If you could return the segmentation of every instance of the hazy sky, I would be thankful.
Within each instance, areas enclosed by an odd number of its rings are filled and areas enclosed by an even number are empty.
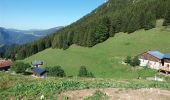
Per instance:
[[[73,22],[77,20],[83,16],[90,12],[97,7],[103,3],[104,3],[105,0],[0,0],[0,27],[12,28],[21,29],[45,29],[54,27],[59,26],[63,26],[68,25]]]

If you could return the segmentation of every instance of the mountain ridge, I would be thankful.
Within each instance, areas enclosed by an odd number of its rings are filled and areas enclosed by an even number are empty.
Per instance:
[[[0,44],[8,45],[11,44],[19,44],[19,45],[31,42],[45,36],[49,34],[51,34],[57,31],[62,28],[64,27],[56,27],[48,29],[40,30],[23,30],[13,29],[9,29],[2,27],[0,27]]]
[[[120,32],[124,32],[129,34],[134,32],[140,29],[143,29],[148,30],[156,27],[156,20],[160,19],[164,19],[163,25],[170,25],[170,20],[168,16],[170,16],[170,7],[169,9],[170,1],[168,0],[138,0],[137,2],[133,0],[108,0],[107,2],[92,11],[92,12],[81,18],[77,21],[63,28],[59,31],[54,34],[45,37],[32,43],[27,44],[22,46],[18,49],[14,50],[15,51],[15,55],[13,56],[17,55],[17,59],[23,59],[32,55],[39,52],[51,47],[53,48],[66,49],[73,44],[74,44],[85,47],[92,47],[99,43],[103,42],[109,38],[110,37],[114,37],[114,35]]]

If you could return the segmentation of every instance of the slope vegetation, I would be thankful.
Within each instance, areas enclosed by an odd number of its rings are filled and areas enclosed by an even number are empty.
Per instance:
[[[140,70],[136,70],[132,69],[128,66],[124,65],[121,64],[122,60],[127,56],[135,56],[146,51],[151,50],[158,50],[162,52],[170,52],[170,46],[169,48],[170,40],[169,42],[170,36],[170,27],[165,27],[161,26],[162,20],[159,20],[156,28],[147,31],[143,30],[140,30],[135,32],[131,34],[121,33],[116,34],[114,38],[110,38],[106,41],[95,46],[91,48],[76,46],[78,45],[72,45],[69,49],[65,50],[59,49],[54,49],[50,48],[43,51],[39,53],[25,59],[24,61],[29,63],[33,60],[37,60],[36,59],[45,61],[44,62],[44,66],[43,67],[51,66],[60,65],[64,68],[67,74],[68,75],[72,75],[74,76],[78,74],[79,67],[83,65],[87,66],[88,69],[95,74],[96,77],[104,77],[125,78],[136,78],[140,74],[144,75],[145,72],[146,72],[145,76],[147,76],[147,72],[146,71]],[[153,75],[152,71],[149,75]]]
[[[128,97],[127,94],[128,93],[130,97],[131,96],[135,98],[137,96],[141,97],[141,95],[145,95],[144,99],[145,97],[146,99],[150,98],[153,98],[161,96],[161,99],[166,100],[170,100],[168,99],[164,99],[165,97],[169,97],[169,92],[165,90],[159,90],[162,89],[170,89],[170,83],[166,82],[159,82],[140,80],[123,80],[119,81],[111,79],[93,79],[77,78],[73,78],[69,79],[65,78],[61,79],[62,78],[55,78],[49,77],[45,79],[35,78],[31,77],[33,76],[29,76],[17,75],[8,73],[0,72],[0,94],[1,100],[22,100],[20,99],[29,100],[40,100],[43,95],[45,100],[71,100],[78,100],[76,99],[77,98],[73,99],[69,97],[75,93],[75,92],[70,93],[70,96],[67,95],[59,96],[63,94],[62,92],[68,93],[65,91],[71,90],[75,90],[90,89],[85,93],[80,92],[82,91],[78,91],[78,93],[75,97],[82,95],[82,96],[86,96],[86,94],[92,92],[89,90],[100,89],[108,91],[107,95],[109,96],[113,96],[113,95],[108,95],[111,93],[107,89],[103,89],[109,87],[111,91],[118,90],[110,94],[114,94],[117,93],[114,96],[122,97]],[[140,88],[161,88],[159,89],[142,89]],[[139,90],[134,90],[135,89],[141,89]],[[124,91],[126,95],[124,96]],[[94,99],[96,100],[100,99],[99,97],[98,99]],[[87,95],[88,96],[93,96],[91,95]],[[131,90],[132,88],[134,92]],[[125,99],[127,98],[123,98],[121,99]],[[61,99],[59,98],[62,97]]]

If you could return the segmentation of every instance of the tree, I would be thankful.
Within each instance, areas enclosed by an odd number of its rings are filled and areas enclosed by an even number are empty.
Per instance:
[[[56,77],[65,77],[66,75],[64,71],[61,67],[62,66],[55,66],[53,67],[47,67],[46,70],[48,71],[48,75]]]
[[[81,66],[79,72],[78,76],[81,77],[93,77],[95,76],[91,73],[93,72],[88,72],[88,71],[85,66]]]
[[[140,59],[139,61],[138,57],[134,57],[130,64],[131,66],[136,67],[134,66],[139,66],[140,64]]]
[[[131,56],[127,56],[124,62],[128,64],[130,64],[132,59]]]
[[[88,72],[85,66],[81,66],[79,72],[78,76],[82,77],[86,77],[88,74]]]
[[[95,34],[94,34],[90,32],[88,32],[87,40],[86,43],[88,47],[91,47],[95,45],[96,44],[95,39]]]
[[[149,12],[146,12],[145,17],[145,22],[144,29],[147,30],[154,28],[156,24],[156,18],[155,13],[154,15],[151,11],[147,11]]]
[[[165,16],[165,19],[163,25],[166,26],[170,25],[170,8],[169,8]]]
[[[38,49],[39,52],[45,49],[45,40],[42,40],[39,42],[38,43],[37,45]]]
[[[95,34],[97,43],[100,43],[104,41],[109,38],[110,26],[110,22],[108,17],[104,17],[99,23],[99,24],[96,29]]]
[[[26,53],[25,50],[27,49],[21,49],[18,53],[17,55],[17,59],[22,59],[26,57]]]
[[[25,73],[27,69],[31,67],[28,63],[18,62],[14,62],[12,65],[11,70],[15,71],[17,73]]]

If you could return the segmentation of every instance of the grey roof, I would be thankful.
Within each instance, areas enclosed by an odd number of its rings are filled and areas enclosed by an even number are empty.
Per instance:
[[[37,67],[33,67],[32,70],[33,72],[38,74],[41,75],[42,75],[48,71],[45,70]]]
[[[32,65],[42,65],[44,63],[41,61],[34,60],[36,61],[32,61]]]
[[[164,54],[158,51],[148,51],[147,53],[159,59],[163,59],[164,58]]]
[[[166,58],[170,59],[170,53],[166,54],[164,54],[164,58]]]

